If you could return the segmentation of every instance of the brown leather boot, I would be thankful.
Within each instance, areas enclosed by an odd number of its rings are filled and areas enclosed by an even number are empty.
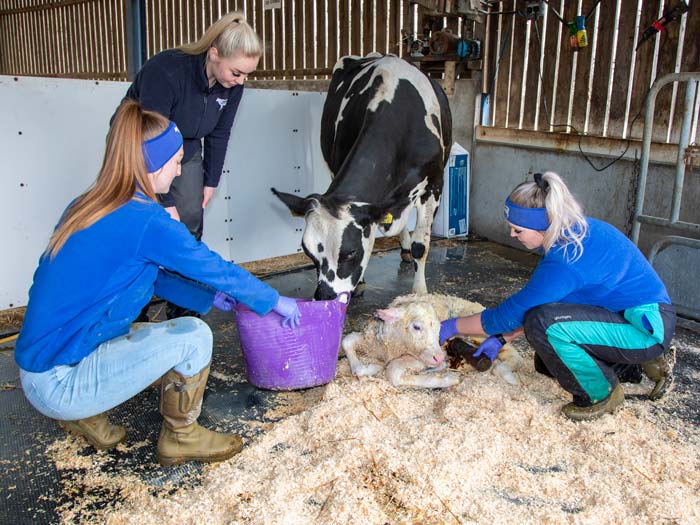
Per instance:
[[[119,425],[111,425],[105,412],[88,418],[72,421],[58,421],[58,424],[65,430],[74,435],[83,437],[95,448],[99,450],[106,450],[112,448],[121,442],[126,438],[126,431],[124,427]]]
[[[607,413],[613,413],[624,401],[624,391],[619,383],[607,398],[590,406],[584,407],[579,406],[572,402],[566,405],[562,409],[562,413],[568,418],[576,421],[589,420],[595,419]]]
[[[187,378],[172,370],[163,376],[161,384],[161,413],[164,419],[157,447],[157,459],[160,464],[166,466],[175,465],[189,461],[215,462],[228,459],[242,450],[242,440],[238,435],[215,432],[199,426],[196,421],[201,411],[202,400],[209,372],[209,365],[194,376]]]

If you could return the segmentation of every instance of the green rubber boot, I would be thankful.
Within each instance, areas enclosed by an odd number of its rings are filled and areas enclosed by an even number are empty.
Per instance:
[[[602,401],[590,406],[584,407],[579,406],[572,402],[566,405],[562,409],[562,413],[570,419],[577,421],[590,420],[595,419],[607,413],[613,413],[624,401],[624,391],[619,383],[608,397]]]
[[[109,421],[106,414],[102,413],[85,419],[70,421],[58,421],[58,423],[63,429],[76,436],[84,437],[94,448],[100,450],[107,450],[114,447],[126,438],[126,431],[124,427],[119,425],[112,425]]]
[[[672,388],[674,379],[673,374],[673,370],[676,360],[676,351],[675,347],[671,347],[660,356],[652,360],[642,364],[642,369],[644,373],[649,379],[655,383],[654,387],[648,396],[650,400],[655,401],[659,399]]]

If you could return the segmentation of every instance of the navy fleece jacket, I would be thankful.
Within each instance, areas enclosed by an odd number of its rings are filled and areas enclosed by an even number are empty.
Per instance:
[[[211,307],[216,290],[221,290],[260,314],[267,314],[278,301],[278,292],[240,267],[224,260],[203,243],[196,241],[183,224],[172,219],[159,204],[143,196],[138,196],[88,227],[73,234],[53,259],[43,255],[35,274],[23,325],[15,349],[15,360],[22,369],[32,372],[43,372],[55,366],[76,364],[103,342],[128,333],[130,325],[154,294],[186,308],[205,314]]]
[[[126,97],[138,101],[145,109],[158,112],[176,123],[184,138],[184,164],[201,151],[201,139],[204,139],[203,165],[205,186],[217,187],[221,176],[232,125],[243,93],[243,85],[225,88],[217,82],[210,89],[205,70],[205,53],[198,55],[189,55],[177,50],[164,50],[150,58],[140,70],[126,93]],[[164,206],[174,206],[174,200],[167,194],[160,197]]]
[[[544,256],[536,268],[530,280],[523,289],[507,299],[496,308],[484,310],[481,315],[482,326],[487,334],[508,333],[522,326],[525,314],[534,307],[555,302],[596,306],[615,312],[642,305],[656,303],[671,303],[664,284],[638,248],[616,228],[605,222],[588,218],[589,231],[583,241],[583,255],[574,262],[567,261],[565,251],[561,246],[554,245]]]

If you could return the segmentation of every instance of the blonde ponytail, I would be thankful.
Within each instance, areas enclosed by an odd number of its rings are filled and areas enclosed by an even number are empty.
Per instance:
[[[211,25],[199,40],[179,47],[178,49],[187,54],[196,55],[206,52],[212,46],[217,49],[219,56],[227,59],[237,55],[241,55],[248,58],[259,58],[263,53],[262,45],[258,36],[253,29],[246,21],[242,14],[238,12],[233,12],[225,15]]]
[[[566,259],[572,262],[580,258],[583,253],[583,246],[582,241],[588,230],[588,225],[581,205],[575,198],[559,175],[553,172],[547,172],[542,175],[540,184],[532,181],[522,183],[515,188],[509,197],[514,204],[529,208],[546,208],[547,214],[550,224],[544,233],[543,246],[545,253],[555,244],[564,248]]]

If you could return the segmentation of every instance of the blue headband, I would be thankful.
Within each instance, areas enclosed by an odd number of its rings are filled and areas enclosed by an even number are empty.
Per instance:
[[[508,197],[505,202],[504,213],[506,220],[515,225],[532,230],[543,231],[547,230],[550,224],[547,214],[546,208],[528,208],[516,205]]]
[[[168,128],[161,134],[142,143],[142,149],[146,165],[147,172],[151,173],[156,171],[162,167],[176,154],[183,144],[183,138],[177,126],[171,121]]]

